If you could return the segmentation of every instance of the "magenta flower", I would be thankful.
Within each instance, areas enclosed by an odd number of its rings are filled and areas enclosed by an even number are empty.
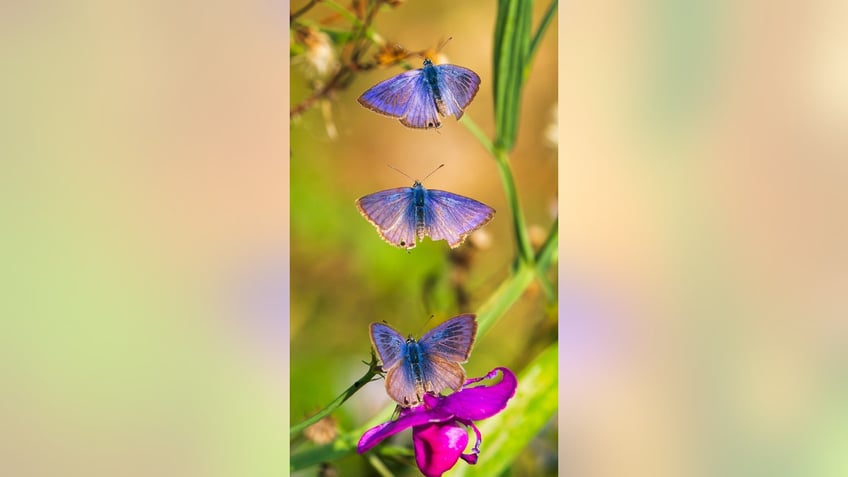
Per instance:
[[[420,470],[426,477],[438,477],[455,465],[460,457],[471,465],[476,463],[482,438],[482,434],[473,422],[493,416],[505,408],[508,400],[514,395],[517,385],[517,378],[508,368],[498,367],[483,377],[466,380],[465,386],[487,379],[491,379],[500,371],[503,376],[499,383],[464,388],[448,396],[425,395],[423,404],[415,407],[402,409],[397,419],[379,425],[366,431],[360,439],[357,449],[360,454],[369,450],[385,439],[412,426],[415,459]],[[468,435],[464,426],[472,427],[477,439],[470,455],[463,453],[468,443]]]

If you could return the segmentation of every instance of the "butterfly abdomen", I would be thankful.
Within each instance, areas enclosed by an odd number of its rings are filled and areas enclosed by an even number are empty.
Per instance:
[[[430,60],[426,59],[423,66],[425,80],[433,96],[433,100],[438,111],[443,116],[448,116],[449,114],[439,87],[439,73],[437,68],[433,66]]]
[[[416,235],[420,241],[427,233],[427,225],[425,221],[425,213],[426,195],[427,193],[421,183],[416,181],[413,187],[413,204],[414,210]]]
[[[425,377],[423,374],[422,363],[424,360],[423,351],[419,343],[410,337],[406,342],[407,348],[407,363],[414,381],[414,385],[419,401],[427,390],[425,384]]]

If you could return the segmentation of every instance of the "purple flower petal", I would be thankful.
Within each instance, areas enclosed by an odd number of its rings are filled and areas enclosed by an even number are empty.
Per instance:
[[[455,465],[468,443],[468,436],[464,428],[450,423],[445,424],[435,423],[413,428],[413,439],[416,462],[421,472],[427,477],[438,477]]]
[[[474,383],[486,379],[491,379],[500,371],[503,376],[500,382],[488,386],[484,385],[463,389],[441,399],[437,407],[443,412],[451,414],[465,420],[480,420],[493,416],[505,408],[508,400],[513,396],[517,387],[517,378],[508,368],[500,367],[493,370],[482,378],[469,379],[467,383]]]
[[[406,408],[402,409],[397,420],[387,422],[378,425],[366,431],[360,439],[357,448],[357,452],[361,454],[369,450],[378,444],[383,440],[407,429],[411,427],[450,420],[453,416],[439,409],[427,410],[426,406],[422,405],[412,408]]]

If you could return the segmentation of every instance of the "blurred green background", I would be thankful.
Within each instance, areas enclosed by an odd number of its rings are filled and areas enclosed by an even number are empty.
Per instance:
[[[431,302],[423,300],[422,275],[445,277],[444,244],[426,241],[409,255],[384,244],[352,206],[358,196],[409,183],[385,162],[420,178],[442,162],[448,164],[426,184],[479,198],[499,211],[488,227],[492,245],[477,254],[469,281],[472,308],[502,276],[510,256],[504,203],[489,159],[451,117],[438,133],[410,131],[353,103],[358,93],[396,70],[364,74],[331,107],[339,138],[329,140],[324,116],[313,111],[288,128],[287,109],[306,89],[297,65],[288,70],[287,6],[273,3],[71,2],[47,1],[3,6],[0,21],[3,114],[0,134],[3,297],[0,304],[0,472],[4,475],[287,475],[289,462],[288,425],[324,404],[360,375],[368,349],[366,322],[385,319],[404,332],[418,333],[431,312],[441,319],[456,313],[442,283]],[[804,3],[667,1],[566,3],[530,75],[514,168],[529,223],[550,224],[552,197],[560,196],[560,404],[557,432],[561,475],[617,476],[742,475],[842,476],[848,474],[848,327],[846,242],[848,85],[846,6],[824,0]],[[442,53],[481,74],[483,87],[467,113],[491,134],[490,53],[493,2],[456,2],[439,9],[411,0],[378,22],[380,32],[414,50],[454,37]],[[485,337],[466,366],[471,376],[522,358],[527,321],[542,323],[541,299],[531,294]],[[345,406],[339,420],[345,425],[361,424],[384,391],[374,382]],[[543,138],[555,99],[558,104],[559,155],[550,151]],[[331,315],[336,304],[318,294],[345,278],[357,280],[332,292],[351,306]],[[308,388],[295,386],[314,362],[330,362]],[[318,277],[329,285],[299,286]],[[315,213],[297,218],[298,206]],[[522,338],[502,339],[513,328]]]

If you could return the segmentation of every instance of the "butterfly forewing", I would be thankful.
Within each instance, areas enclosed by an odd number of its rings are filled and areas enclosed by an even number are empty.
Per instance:
[[[382,238],[389,243],[395,246],[410,249],[415,247],[416,225],[412,188],[397,188],[382,191],[362,197],[356,201],[357,208],[364,217],[375,227]]]
[[[384,370],[388,370],[396,366],[404,356],[406,345],[405,339],[396,331],[387,325],[379,323],[372,323],[370,326],[370,335],[373,347],[380,358]]]
[[[403,116],[407,110],[411,98],[416,91],[417,85],[420,80],[420,70],[411,70],[381,82],[369,89],[358,98],[359,103],[371,110],[392,117],[399,118]]]
[[[463,314],[449,319],[426,333],[418,342],[424,353],[431,358],[436,357],[456,362],[464,362],[468,359],[476,334],[477,325],[474,314]]]
[[[425,206],[425,223],[431,240],[446,240],[451,248],[459,246],[470,233],[488,223],[493,217],[495,211],[491,207],[472,199],[445,191],[435,190],[428,190]]]

